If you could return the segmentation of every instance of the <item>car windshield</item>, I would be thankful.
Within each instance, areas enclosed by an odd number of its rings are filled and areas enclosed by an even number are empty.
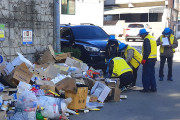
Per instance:
[[[107,33],[99,27],[95,26],[78,26],[80,27],[75,26],[77,27],[72,27],[73,34],[76,40],[77,39],[107,39],[108,37]]]
[[[132,28],[144,28],[144,25],[142,24],[131,24],[127,27]]]

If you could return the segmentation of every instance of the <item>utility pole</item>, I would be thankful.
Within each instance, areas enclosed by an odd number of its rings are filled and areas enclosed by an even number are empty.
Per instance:
[[[59,6],[60,8],[59,3],[60,3],[59,0],[54,0],[54,8],[55,6],[54,11],[54,31],[56,43],[56,52],[59,52],[57,53],[61,52],[61,48],[60,35],[60,19]]]

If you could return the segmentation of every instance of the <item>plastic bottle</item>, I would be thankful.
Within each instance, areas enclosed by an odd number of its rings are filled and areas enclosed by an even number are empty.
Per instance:
[[[42,112],[38,112],[37,110],[36,115],[36,119],[39,120],[44,120],[44,118],[41,113]]]

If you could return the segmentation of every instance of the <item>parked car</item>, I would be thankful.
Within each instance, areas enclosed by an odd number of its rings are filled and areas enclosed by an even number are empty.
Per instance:
[[[62,49],[68,47],[79,48],[81,52],[81,56],[80,58],[83,62],[88,64],[88,65],[93,67],[97,69],[97,68],[101,68],[105,66],[105,50],[107,42],[109,37],[107,33],[101,28],[99,26],[91,25],[61,25],[60,27],[61,45]]]
[[[139,34],[139,30],[144,28],[149,32],[150,32],[152,28],[147,24],[142,24],[137,23],[133,24],[129,24],[127,29],[126,30],[126,35],[125,39],[127,42],[131,39],[134,41],[136,41],[136,39],[141,39],[141,37],[137,34]]]

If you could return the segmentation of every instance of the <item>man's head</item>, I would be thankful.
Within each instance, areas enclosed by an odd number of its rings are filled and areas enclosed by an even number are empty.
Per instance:
[[[163,35],[167,37],[171,35],[169,34],[172,34],[172,30],[169,28],[165,28],[163,32],[162,33]]]
[[[147,33],[146,29],[140,29],[139,34],[142,39],[144,39],[147,34],[148,36],[148,31]]]
[[[127,47],[128,45],[125,44],[121,42],[119,45],[119,52],[124,52],[124,51]]]

